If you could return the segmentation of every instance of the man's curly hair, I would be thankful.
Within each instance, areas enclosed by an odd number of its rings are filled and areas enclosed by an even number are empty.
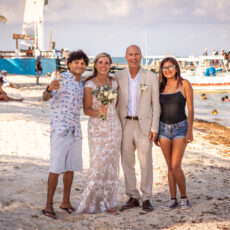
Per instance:
[[[72,51],[69,55],[68,59],[67,60],[67,66],[73,61],[83,59],[87,67],[89,63],[89,59],[88,56],[82,51],[84,50],[78,50],[76,51]]]

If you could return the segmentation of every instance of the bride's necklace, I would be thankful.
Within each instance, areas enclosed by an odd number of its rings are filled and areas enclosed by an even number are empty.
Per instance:
[[[109,84],[109,78],[107,76],[106,79],[103,83],[97,76],[97,78],[98,82],[103,86],[105,86]]]

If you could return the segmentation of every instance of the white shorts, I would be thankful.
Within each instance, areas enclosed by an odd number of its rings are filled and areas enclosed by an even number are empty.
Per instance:
[[[68,171],[81,171],[82,169],[82,141],[76,141],[73,136],[73,133],[69,133],[67,136],[63,136],[54,132],[51,136],[51,141],[50,162],[50,171],[51,173],[60,174],[64,173]]]

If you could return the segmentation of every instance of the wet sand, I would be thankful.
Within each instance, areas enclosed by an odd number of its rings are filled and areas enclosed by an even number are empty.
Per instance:
[[[225,230],[230,229],[230,185],[229,181],[230,165],[230,129],[224,127],[217,124],[200,121],[194,122],[194,141],[187,147],[183,161],[183,169],[186,175],[188,196],[192,204],[191,209],[184,211],[177,209],[170,212],[163,212],[162,207],[169,197],[167,178],[167,169],[165,161],[159,147],[153,146],[154,181],[152,203],[155,211],[148,213],[143,211],[141,207],[115,214],[102,213],[90,215],[84,214],[70,215],[59,208],[62,197],[63,189],[61,176],[55,196],[55,209],[58,219],[53,220],[42,215],[41,211],[44,207],[46,199],[47,179],[49,167],[49,102],[42,102],[41,97],[42,93],[49,81],[48,77],[40,78],[41,86],[36,86],[34,77],[18,76],[8,76],[9,80],[20,85],[20,90],[8,88],[4,90],[11,96],[24,97],[24,102],[0,102],[0,109],[0,147],[0,230],[39,229],[75,229],[86,230],[90,229],[107,230],[130,229],[134,230],[149,229],[179,229],[183,230],[196,229],[221,229]],[[81,121],[83,134],[83,152],[84,168],[83,172],[75,174],[71,196],[72,203],[77,204],[83,190],[89,164],[89,155],[87,137],[87,117],[82,115]],[[127,201],[125,190],[123,173],[121,168],[118,201],[118,208]],[[140,172],[138,161],[136,167],[137,172],[138,186],[140,185]]]

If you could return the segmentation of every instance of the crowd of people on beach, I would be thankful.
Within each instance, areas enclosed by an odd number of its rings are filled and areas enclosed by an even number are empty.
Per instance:
[[[181,77],[179,64],[174,57],[166,57],[160,63],[159,77],[154,73],[141,67],[142,52],[138,45],[129,45],[126,50],[125,57],[128,63],[128,67],[115,73],[115,78],[108,75],[113,60],[108,53],[101,53],[95,56],[93,74],[84,82],[82,76],[89,62],[87,55],[81,50],[71,52],[67,60],[68,71],[62,74],[58,78],[54,78],[43,93],[43,101],[50,101],[51,136],[50,163],[46,205],[42,212],[45,216],[56,219],[57,217],[53,205],[53,199],[60,174],[63,174],[64,193],[60,208],[69,213],[95,213],[102,212],[117,213],[117,198],[119,178],[119,162],[120,156],[124,174],[126,194],[129,200],[122,206],[121,211],[139,207],[141,202],[143,211],[154,211],[151,201],[152,197],[153,173],[152,158],[152,143],[160,146],[168,167],[168,179],[170,194],[170,200],[162,207],[167,212],[177,207],[188,209],[191,205],[187,197],[185,176],[181,167],[182,160],[187,144],[193,142],[193,124],[194,114],[192,85]],[[84,190],[77,205],[73,206],[70,201],[70,195],[74,171],[82,171],[82,137],[80,121],[80,111],[82,106],[85,114],[89,116],[88,125],[88,137],[90,156],[90,164]],[[137,153],[141,171],[141,180],[140,191],[136,188],[135,151]],[[177,199],[177,185],[180,192],[180,203]],[[184,111],[187,104],[188,116]]]
[[[57,218],[53,205],[53,200],[58,181],[59,175],[63,174],[64,193],[60,208],[70,214],[75,213],[95,213],[102,212],[117,213],[117,198],[119,178],[119,166],[120,156],[124,174],[126,194],[129,200],[122,206],[121,211],[138,207],[142,204],[143,211],[153,211],[153,207],[151,202],[153,181],[152,148],[153,143],[161,148],[168,168],[168,179],[170,198],[162,208],[166,211],[170,211],[175,208],[188,209],[191,205],[187,197],[185,176],[181,167],[183,157],[187,144],[193,142],[193,124],[194,114],[192,85],[181,77],[180,67],[176,59],[172,57],[166,57],[160,62],[159,76],[140,66],[142,56],[141,49],[135,45],[127,46],[125,57],[129,66],[123,70],[117,71],[113,78],[109,74],[112,62],[111,56],[106,53],[99,53],[94,60],[93,74],[85,80],[82,76],[89,63],[89,58],[82,50],[74,51],[69,54],[67,61],[68,71],[60,74],[57,69],[52,73],[51,82],[43,93],[43,101],[50,101],[51,136],[50,163],[46,205],[42,212],[45,216],[55,219]],[[72,205],[70,201],[71,188],[75,171],[82,171],[82,137],[80,121],[80,112],[82,106],[85,114],[89,116],[88,125],[88,137],[90,156],[90,165],[84,190],[81,197],[76,206]],[[8,81],[7,76],[7,71],[1,69],[0,78],[0,101],[23,101],[23,98],[17,99],[8,96],[3,88],[8,87],[19,89],[19,86]],[[136,186],[135,157],[135,152],[137,152],[141,170],[141,181],[140,192]],[[38,57],[35,64],[36,74],[38,84],[42,69],[40,58]],[[221,102],[230,102],[228,95],[221,98]],[[204,92],[201,96],[201,100],[209,99]],[[180,203],[177,199],[177,186],[180,192]],[[216,108],[211,114],[218,114]],[[185,109],[186,105],[188,111],[186,116]],[[226,54],[223,49],[222,56]],[[112,99],[107,99],[110,94]]]

